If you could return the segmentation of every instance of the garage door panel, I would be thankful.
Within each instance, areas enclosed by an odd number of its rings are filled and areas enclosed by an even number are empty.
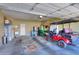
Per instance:
[[[75,23],[71,23],[70,28],[74,31],[79,32],[79,22]]]

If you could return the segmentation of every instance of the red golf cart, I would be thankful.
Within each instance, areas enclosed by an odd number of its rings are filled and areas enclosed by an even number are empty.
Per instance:
[[[46,40],[50,40],[52,42],[53,41],[57,41],[57,45],[64,48],[65,47],[68,45],[74,45],[72,42],[72,38],[71,38],[73,34],[71,30],[72,29],[66,29],[64,28],[57,33],[55,32],[57,29],[58,28],[54,29],[53,31],[49,31],[48,35],[47,33],[46,36]],[[56,25],[68,23],[75,22],[79,22],[76,20],[68,19],[70,20],[59,21],[61,22],[55,22],[50,25]]]

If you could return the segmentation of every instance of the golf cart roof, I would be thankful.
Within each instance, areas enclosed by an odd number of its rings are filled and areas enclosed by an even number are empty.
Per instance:
[[[56,22],[50,23],[55,25],[59,24],[63,24],[75,22],[79,22],[79,20],[70,19],[64,20]]]

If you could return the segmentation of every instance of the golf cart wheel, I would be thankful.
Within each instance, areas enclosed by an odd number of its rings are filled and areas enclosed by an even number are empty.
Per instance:
[[[59,46],[63,48],[64,48],[68,45],[62,40],[58,41],[58,46]]]
[[[47,40],[48,42],[49,36],[45,36],[45,40]]]
[[[52,42],[52,39],[50,38],[47,40],[50,42]]]
[[[51,42],[51,38],[50,37],[46,37],[45,39],[50,42]]]

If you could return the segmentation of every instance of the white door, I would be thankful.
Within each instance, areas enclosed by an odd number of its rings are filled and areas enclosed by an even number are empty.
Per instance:
[[[20,24],[20,34],[21,36],[26,35],[26,31],[25,26],[26,28],[25,24]]]

